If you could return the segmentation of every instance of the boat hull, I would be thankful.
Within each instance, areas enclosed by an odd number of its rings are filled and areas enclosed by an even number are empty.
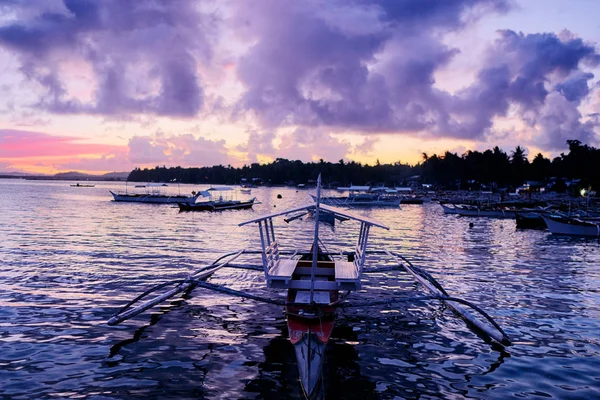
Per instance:
[[[290,341],[293,344],[296,356],[299,374],[299,379],[304,396],[308,399],[312,399],[320,392],[319,387],[321,382],[321,378],[325,357],[325,349],[335,323],[335,314],[331,313],[329,316],[318,318],[301,318],[297,316],[298,309],[288,307],[288,326]]]
[[[535,212],[518,212],[515,214],[516,218],[516,227],[519,229],[546,229],[547,227],[545,222],[540,214]]]
[[[446,205],[440,203],[443,209],[445,214],[454,214],[462,216],[473,217],[503,218],[510,219],[516,218],[515,211],[511,210],[500,209],[490,209],[475,207],[467,207],[455,205],[451,206]]]
[[[180,211],[217,211],[232,210],[251,209],[255,203],[255,199],[248,201],[229,201],[213,202],[211,201],[192,204],[182,203],[178,203]]]
[[[600,237],[600,222],[591,222],[570,218],[558,218],[546,216],[542,216],[548,228],[552,234],[559,235],[581,236],[590,237]]]
[[[301,386],[304,396],[308,399],[314,399],[319,392],[318,388],[321,383],[321,373],[324,363],[324,354],[326,344],[321,342],[314,334],[305,334],[301,341],[297,342],[294,346],[296,357],[298,363],[299,375]]]
[[[185,203],[190,204],[195,202],[199,195],[190,196],[180,195],[168,196],[170,195],[142,194],[120,194],[109,191],[113,196],[115,202],[131,202],[142,203],[165,204],[170,204]]]

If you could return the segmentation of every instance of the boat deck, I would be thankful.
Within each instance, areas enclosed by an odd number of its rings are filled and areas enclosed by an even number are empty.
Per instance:
[[[314,290],[356,290],[360,289],[360,278],[358,268],[354,262],[342,261],[337,260],[335,261],[318,261],[315,276],[317,279],[314,284]],[[301,280],[302,277],[311,275],[312,265],[312,261],[305,261],[290,259],[280,259],[274,261],[271,269],[266,272],[267,285],[271,288],[308,290],[312,287],[310,280]]]

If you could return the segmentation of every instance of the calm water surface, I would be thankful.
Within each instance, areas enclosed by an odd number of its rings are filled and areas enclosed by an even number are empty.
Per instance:
[[[238,222],[309,201],[308,192],[285,188],[259,188],[252,191],[262,203],[251,210],[216,213],[182,213],[168,205],[114,203],[108,189],[122,189],[122,183],[97,182],[94,188],[71,188],[69,182],[0,180],[0,397],[14,399],[53,398],[115,399],[156,398],[259,399],[300,398],[294,352],[288,341],[284,316],[280,308],[195,289],[190,296],[179,298],[114,328],[105,323],[117,309],[152,285],[184,277],[222,253],[243,248],[259,249],[255,226],[237,228]],[[486,344],[441,304],[400,304],[393,307],[353,308],[342,311],[330,345],[324,373],[326,398],[366,399],[505,398],[600,398],[600,245],[594,240],[554,237],[544,231],[516,230],[513,220],[469,219],[444,215],[438,204],[362,211],[390,226],[390,231],[372,230],[370,248],[386,248],[399,252],[434,275],[450,293],[479,304],[502,325],[515,343],[504,350]],[[380,299],[398,290],[413,294],[419,287],[404,275],[395,272],[368,277],[363,292],[352,295],[355,300]],[[210,281],[265,296],[281,295],[266,290],[260,273],[225,269]],[[331,229],[323,226],[320,234],[329,250],[351,250],[358,232],[356,224],[348,222]],[[283,246],[309,248],[311,226],[305,220],[287,224],[278,219],[276,228]],[[182,185],[181,191],[189,192],[200,187]]]

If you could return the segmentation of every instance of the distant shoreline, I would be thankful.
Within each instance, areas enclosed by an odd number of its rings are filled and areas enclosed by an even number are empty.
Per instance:
[[[62,177],[52,176],[23,175],[0,175],[0,179],[12,179],[35,180],[48,180],[71,181],[126,181],[128,178],[112,177],[93,176],[77,177],[68,177],[60,176]]]

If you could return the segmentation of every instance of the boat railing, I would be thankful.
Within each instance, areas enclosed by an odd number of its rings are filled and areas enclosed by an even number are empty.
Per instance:
[[[266,265],[265,266],[267,274],[276,266],[279,261],[279,246],[277,241],[273,241],[265,250]]]
[[[268,287],[277,288],[287,288],[298,263],[298,259],[294,259],[296,252],[292,253],[291,258],[281,259],[280,256],[278,241],[273,241],[270,245],[265,248],[264,261],[264,267],[265,277]]]

